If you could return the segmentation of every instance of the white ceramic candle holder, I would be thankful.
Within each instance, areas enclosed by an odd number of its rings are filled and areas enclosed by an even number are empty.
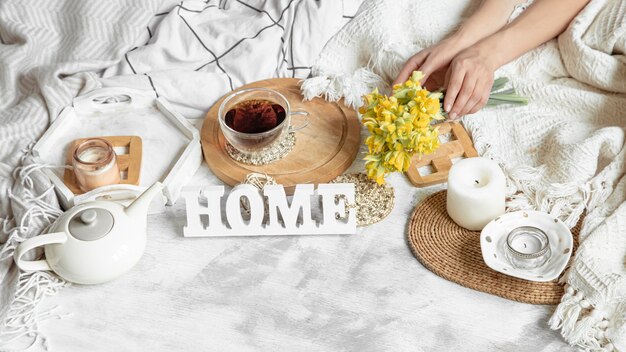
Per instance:
[[[536,211],[518,211],[505,214],[491,221],[481,232],[480,240],[483,259],[489,267],[504,274],[532,281],[546,282],[558,278],[565,268],[570,258],[573,248],[573,237],[568,227],[560,220],[547,213]],[[515,249],[519,253],[513,261],[508,247]],[[529,228],[539,229],[547,237],[543,240],[541,233],[535,231],[529,232]],[[543,249],[544,240],[548,242],[548,249]]]

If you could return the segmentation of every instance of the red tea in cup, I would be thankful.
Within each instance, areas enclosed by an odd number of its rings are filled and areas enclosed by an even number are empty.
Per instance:
[[[286,119],[286,110],[280,105],[267,100],[255,99],[241,102],[236,105],[225,114],[225,123],[232,129],[238,132],[245,133],[262,133],[273,129],[281,124]]]

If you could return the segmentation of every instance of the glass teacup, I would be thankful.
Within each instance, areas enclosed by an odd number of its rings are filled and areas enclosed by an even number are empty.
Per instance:
[[[245,155],[255,155],[271,148],[279,143],[285,138],[287,134],[304,128],[308,125],[308,112],[302,110],[292,111],[289,103],[285,97],[275,90],[264,88],[251,88],[232,93],[224,99],[219,108],[218,117],[221,131],[228,142],[238,151]],[[253,125],[251,129],[255,132],[244,132],[236,130],[231,120],[227,123],[227,118],[233,120],[231,111],[248,102],[258,102],[270,104],[276,113],[275,116],[284,115],[280,121],[277,118],[275,126],[269,125],[269,129],[262,131],[256,131]],[[305,117],[304,121],[298,126],[291,126],[291,115],[300,115]]]

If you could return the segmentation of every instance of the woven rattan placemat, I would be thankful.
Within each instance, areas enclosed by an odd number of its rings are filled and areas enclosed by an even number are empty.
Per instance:
[[[407,234],[409,246],[416,257],[425,267],[440,277],[472,289],[520,302],[535,304],[558,304],[564,292],[563,286],[555,280],[550,282],[532,282],[508,276],[497,272],[489,268],[483,261],[480,244],[480,232],[469,231],[455,224],[448,215],[446,209],[446,191],[441,191],[430,196],[416,207],[410,219]],[[572,231],[574,238],[574,250],[577,246],[577,240],[580,227],[580,222]]]

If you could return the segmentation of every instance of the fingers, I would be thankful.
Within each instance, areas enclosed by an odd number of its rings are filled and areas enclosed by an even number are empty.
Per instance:
[[[435,73],[444,68],[449,63],[444,61],[443,61],[441,57],[436,56],[432,55],[428,55],[421,66],[418,67],[418,70],[422,72],[424,76],[421,81],[421,86],[425,86],[431,76]]]
[[[468,114],[474,113],[484,107],[488,100],[493,80],[493,73],[484,67],[481,62],[473,58],[465,58],[453,61],[448,71],[446,83],[447,87],[444,100],[444,108],[448,113],[448,117],[453,120]]]
[[[401,84],[407,81],[415,70],[416,70],[421,66],[428,56],[428,51],[422,51],[417,54],[413,56],[407,61],[402,69],[394,81],[392,85]]]
[[[444,110],[447,112],[450,119],[455,119],[458,115],[453,115],[452,110],[455,105],[456,100],[458,95],[461,90],[465,75],[465,71],[459,69],[458,65],[452,64],[447,73],[446,84],[447,87],[444,99]]]
[[[493,79],[488,78],[484,78],[477,85],[474,90],[473,96],[468,103],[465,108],[461,116],[476,113],[485,106],[489,98],[491,87],[493,84]]]
[[[418,70],[422,72],[424,76],[423,77],[421,81],[421,85],[424,86],[432,73],[439,69],[440,65],[440,63],[435,59],[431,59],[431,56],[428,56],[422,65],[418,67]]]
[[[394,85],[403,83],[410,78],[412,72],[418,70],[423,72],[424,76],[421,82],[422,86],[426,86],[430,76],[441,85],[441,73],[446,72],[444,84],[446,88],[444,102],[444,110],[448,113],[448,117],[453,120],[465,115],[475,113],[487,104],[493,81],[493,74],[495,70],[486,58],[485,53],[475,48],[469,48],[456,55],[452,61],[445,55],[445,45],[423,50],[409,59],[394,82]]]
[[[482,98],[479,98],[475,104],[472,106],[471,107],[469,106],[472,104],[470,103],[467,104],[465,108],[470,107],[470,108],[461,115],[462,116],[476,113],[477,112],[485,106],[486,104],[487,99],[486,98],[483,102]]]
[[[452,107],[449,116],[452,120],[463,116],[464,111],[466,106],[469,102],[473,107],[473,103],[471,101],[474,91],[477,82],[471,73],[466,73],[463,80],[461,87]]]

